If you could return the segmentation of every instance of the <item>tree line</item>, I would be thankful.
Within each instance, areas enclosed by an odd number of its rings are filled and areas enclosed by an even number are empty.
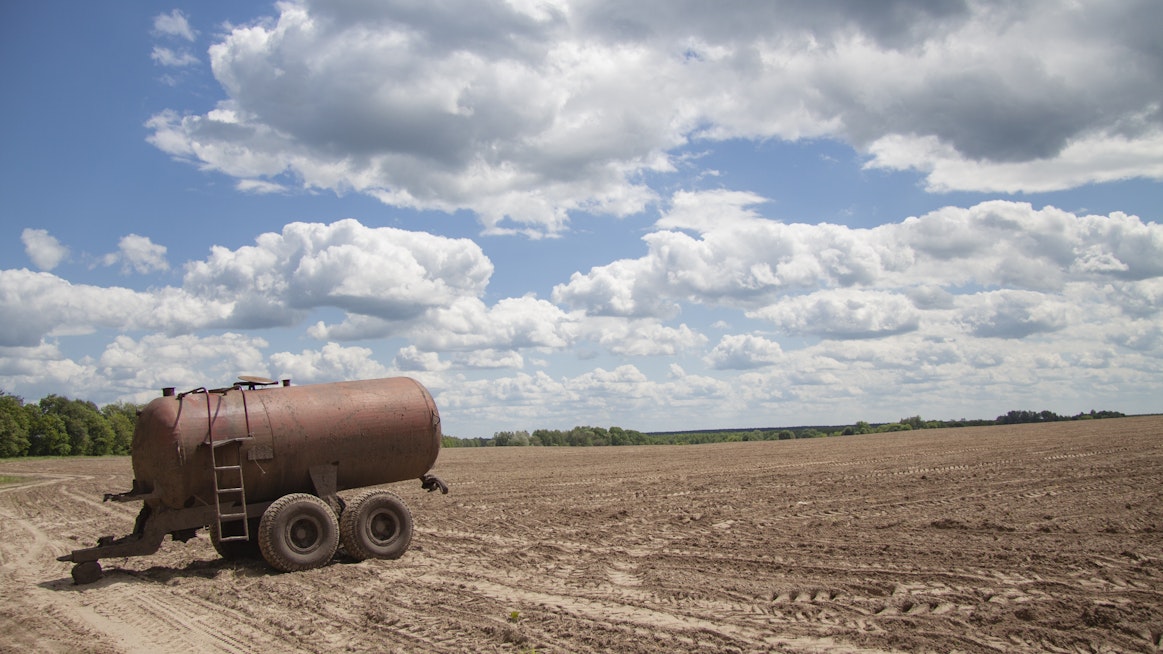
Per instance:
[[[0,457],[87,455],[129,454],[139,406],[131,403],[113,403],[100,408],[91,402],[50,395],[35,403],[25,403],[22,398],[0,391]]]
[[[538,429],[534,431],[499,431],[491,438],[461,438],[445,435],[442,442],[443,447],[539,446],[685,445],[728,442],[784,440],[906,431],[918,429],[948,428],[1126,417],[1122,412],[1104,410],[1065,416],[1048,411],[1014,410],[994,419],[926,420],[919,415],[903,418],[893,423],[872,423],[861,421],[851,425],[772,428],[757,428],[646,433],[614,426],[609,428],[589,426],[578,426],[568,430]]]
[[[441,440],[444,447],[535,446],[560,446],[685,445],[726,442],[784,440],[940,428],[1111,418],[1125,416],[1117,411],[1092,411],[1071,416],[1062,416],[1049,411],[1014,410],[991,420],[924,420],[919,415],[900,419],[896,423],[873,424],[862,420],[852,425],[683,431],[679,432],[645,432],[617,427],[577,426],[569,430],[539,429],[532,431],[498,431],[490,438],[463,438],[447,435]],[[22,398],[0,391],[0,457],[88,455],[92,456],[129,454],[138,413],[142,405],[120,402],[98,407],[93,402],[50,395],[35,403],[25,403]]]

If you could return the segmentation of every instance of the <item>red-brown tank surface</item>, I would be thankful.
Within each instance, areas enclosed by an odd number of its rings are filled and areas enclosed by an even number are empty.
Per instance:
[[[132,460],[137,488],[173,510],[216,502],[210,441],[220,444],[215,451],[220,463],[227,449],[241,465],[247,502],[271,501],[287,494],[313,491],[312,467],[327,466],[334,473],[336,491],[423,477],[434,466],[441,444],[440,417],[431,395],[420,383],[406,377],[372,380],[248,390],[239,387],[159,397],[148,404],[139,417],[133,441]]]

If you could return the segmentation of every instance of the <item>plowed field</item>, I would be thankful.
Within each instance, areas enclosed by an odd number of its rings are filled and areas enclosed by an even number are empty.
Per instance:
[[[277,574],[261,561],[227,562],[217,558],[204,531],[187,544],[167,541],[155,556],[104,560],[104,580],[76,587],[59,555],[132,530],[138,505],[100,502],[103,493],[129,490],[132,474],[129,458],[0,461],[0,475],[21,477],[0,490],[0,650],[51,652],[689,652],[1157,652],[1163,639],[1163,417],[1148,417],[1024,426],[937,430],[810,440],[671,447],[445,449],[435,472],[451,485],[450,495],[425,494],[416,482],[391,485],[411,507],[417,527],[411,550],[399,561],[336,559],[322,570]]]

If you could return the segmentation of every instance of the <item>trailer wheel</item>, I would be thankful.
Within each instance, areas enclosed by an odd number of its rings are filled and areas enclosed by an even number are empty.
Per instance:
[[[325,565],[332,557],[338,546],[338,522],[332,510],[324,501],[313,495],[302,493],[296,493],[281,497],[268,507],[260,520],[258,532],[259,547],[263,557],[272,567],[285,572],[305,570]]]
[[[396,559],[403,555],[410,545],[413,528],[412,516],[409,509],[399,497],[387,491],[372,490],[359,495],[350,502],[341,517],[341,541],[348,554],[359,561],[370,558]]]
[[[225,560],[252,559],[262,556],[258,540],[259,518],[250,518],[248,521],[249,539],[245,541],[222,541],[218,529],[217,521],[212,522],[210,526],[210,537],[212,545],[221,558]]]
[[[102,578],[103,572],[99,561],[94,560],[77,563],[73,568],[71,574],[75,584],[80,585],[94,583]]]

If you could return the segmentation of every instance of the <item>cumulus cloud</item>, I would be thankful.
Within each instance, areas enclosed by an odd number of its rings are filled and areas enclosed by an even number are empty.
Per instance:
[[[676,327],[667,326],[658,321],[650,319],[625,320],[606,317],[589,317],[582,322],[579,331],[581,338],[597,343],[609,352],[626,356],[672,356],[697,349],[706,343],[706,337],[685,324],[681,324]]]
[[[1152,26],[1163,20],[1163,7],[1152,1],[1066,4],[1045,0],[1002,9],[991,3],[880,3],[873,9],[851,2],[726,3],[710,9],[693,2],[566,2],[553,5],[454,3],[415,7],[302,0],[276,4],[279,15],[232,27],[209,48],[213,70],[227,97],[208,113],[168,110],[149,120],[150,141],[165,152],[255,184],[360,192],[400,207],[476,211],[487,231],[550,235],[565,229],[571,213],[581,211],[622,216],[641,211],[657,199],[641,174],[673,171],[683,148],[698,140],[825,138],[842,140],[867,155],[869,168],[921,171],[931,190],[1037,191],[1133,177],[1163,178],[1163,119],[1157,74],[1163,65]],[[190,40],[194,37],[183,14],[159,15],[154,31]]]
[[[195,32],[191,27],[185,14],[180,9],[175,9],[167,14],[159,14],[154,18],[153,27],[154,33],[159,36],[175,38],[191,42],[195,40]]]
[[[6,326],[0,333],[0,346],[32,347],[38,345],[46,335],[79,334],[89,333],[99,327],[122,327],[137,320],[143,320],[149,305],[148,296],[123,288],[74,285],[50,273],[35,273],[24,269],[14,270],[0,270],[0,322]]]
[[[783,358],[783,352],[779,343],[760,336],[749,334],[725,335],[707,357],[707,363],[713,368],[722,370],[727,369],[750,369],[773,365]]]
[[[438,371],[448,369],[451,364],[441,361],[439,354],[435,352],[425,352],[412,345],[399,349],[393,361],[393,366],[402,371]]]
[[[21,234],[21,239],[25,247],[25,251],[30,260],[41,270],[49,271],[55,268],[68,256],[69,250],[45,230],[41,229],[25,228]]]
[[[453,355],[459,365],[465,368],[474,369],[520,369],[524,367],[524,357],[518,352],[487,349],[464,353],[457,353]]]
[[[12,347],[0,344],[0,382],[5,392],[11,393],[27,387],[46,386],[58,394],[74,394],[91,389],[99,380],[96,367],[89,361],[77,361],[65,356],[56,343],[40,343],[27,347]]]
[[[747,315],[770,321],[785,333],[796,335],[809,334],[841,339],[881,337],[917,330],[920,320],[920,313],[906,297],[891,292],[848,289],[830,289],[806,295],[787,297]]]
[[[432,329],[420,326],[411,333],[414,343],[422,348],[434,351],[462,350],[478,350],[500,348],[563,348],[574,340],[572,318],[552,303],[529,296],[502,299],[490,308],[477,298],[465,298],[433,310],[430,314]]]
[[[280,233],[261,234],[254,245],[233,250],[215,246],[207,259],[186,263],[182,286],[160,286],[145,290],[75,284],[55,275],[24,270],[0,270],[0,318],[8,327],[0,337],[0,345],[33,346],[49,335],[87,333],[100,328],[119,330],[156,330],[173,335],[204,328],[245,329],[294,325],[318,309],[337,308],[349,317],[349,323],[374,324],[375,336],[405,329],[431,311],[444,310],[484,293],[493,265],[474,242],[391,228],[368,228],[351,219],[330,224],[290,223]],[[525,308],[561,312],[550,305],[514,300],[494,309],[491,343],[504,343],[510,337],[520,344],[561,344],[541,319],[521,318]],[[144,237],[131,235],[121,239],[118,252],[102,259],[142,273],[166,270],[165,248]],[[25,239],[31,252],[61,254],[65,248],[41,230],[26,230]],[[480,341],[480,335],[464,332],[464,338]],[[320,326],[315,331],[325,337],[327,329]]]
[[[97,363],[100,373],[118,388],[133,389],[158,389],[171,386],[186,390],[209,385],[233,383],[240,374],[267,376],[268,368],[264,353],[269,343],[263,338],[227,332],[222,334],[201,336],[189,334],[179,335],[149,334],[136,339],[127,335],[116,336],[100,356]]]
[[[967,208],[950,207],[867,230],[828,224],[784,224],[740,209],[740,204],[758,202],[755,196],[710,192],[695,200],[684,193],[676,194],[676,211],[665,214],[656,224],[659,229],[643,237],[649,252],[638,259],[619,260],[575,275],[552,291],[554,300],[592,315],[651,316],[669,318],[685,302],[737,308],[774,322],[792,333],[832,334],[840,336],[887,334],[916,328],[920,310],[951,309],[954,294],[973,286],[1060,293],[1069,283],[1112,284],[1129,289],[1128,283],[1163,277],[1163,226],[1120,213],[1080,216],[1051,207],[1036,209],[1026,203],[990,201]],[[700,212],[692,215],[685,207],[698,204]]]
[[[1008,290],[977,294],[967,298],[960,319],[974,336],[1005,338],[1023,338],[1034,334],[1057,331],[1067,324],[1071,306],[1061,302],[1054,301],[1036,292]]]
[[[289,352],[277,352],[270,355],[270,362],[278,377],[307,382],[378,378],[388,376],[390,370],[375,360],[370,349],[356,346],[345,347],[335,343],[328,343],[318,350],[306,349],[297,354]]]
[[[475,297],[482,292],[494,268],[474,242],[391,228],[369,228],[351,219],[329,224],[290,223],[279,233],[260,234],[255,245],[231,250],[216,246],[206,260],[188,263],[182,287],[190,293],[232,301],[235,310],[228,322],[246,327],[292,324],[316,307],[336,307],[350,314],[391,322],[412,320],[433,308],[447,306],[462,297]]]
[[[167,248],[163,245],[155,244],[147,237],[130,234],[119,239],[119,248],[118,252],[105,255],[101,261],[106,265],[114,265],[120,262],[124,272],[134,271],[143,274],[168,270],[169,265],[166,259]]]
[[[946,284],[966,281],[1039,290],[1053,290],[1072,280],[1148,279],[1163,274],[1163,264],[1157,256],[1163,251],[1163,231],[1157,223],[1147,223],[1138,217],[1117,212],[1107,216],[1087,215],[1080,216],[1051,207],[1036,210],[1026,203],[992,201],[965,209],[948,207],[885,229],[898,244],[914,252],[916,257],[915,273],[946,279]]]
[[[1016,202],[986,202],[966,208],[948,207],[870,229],[783,223],[761,217],[762,197],[717,191],[679,195],[644,239],[648,252],[639,258],[616,261],[576,275],[554,288],[553,299],[584,315],[580,323],[631,316],[636,320],[667,320],[695,305],[735,310],[777,336],[720,323],[717,328],[728,331],[701,360],[712,370],[740,371],[733,384],[749,408],[776,402],[824,417],[840,397],[855,415],[872,415],[905,386],[920,405],[963,415],[984,403],[1008,408],[1054,379],[1063,385],[1061,402],[1090,403],[1077,379],[1104,380],[1121,389],[1132,377],[1152,389],[1163,342],[1158,326],[1163,304],[1163,226],[1124,214],[1084,215]]]
[[[740,204],[756,201],[755,196],[714,192],[707,194],[676,193],[676,204],[681,210],[665,215],[657,224],[661,229],[643,237],[650,252],[640,259],[618,261],[573,275],[569,281],[554,288],[554,300],[599,315],[671,317],[677,310],[679,300],[740,308],[765,306],[787,292],[874,283],[888,269],[902,267],[905,256],[878,232],[854,230],[836,225],[789,225],[760,218],[757,214],[740,211]],[[687,207],[695,202],[690,195],[701,195],[700,212],[691,213]],[[731,218],[717,221],[721,214]]]

